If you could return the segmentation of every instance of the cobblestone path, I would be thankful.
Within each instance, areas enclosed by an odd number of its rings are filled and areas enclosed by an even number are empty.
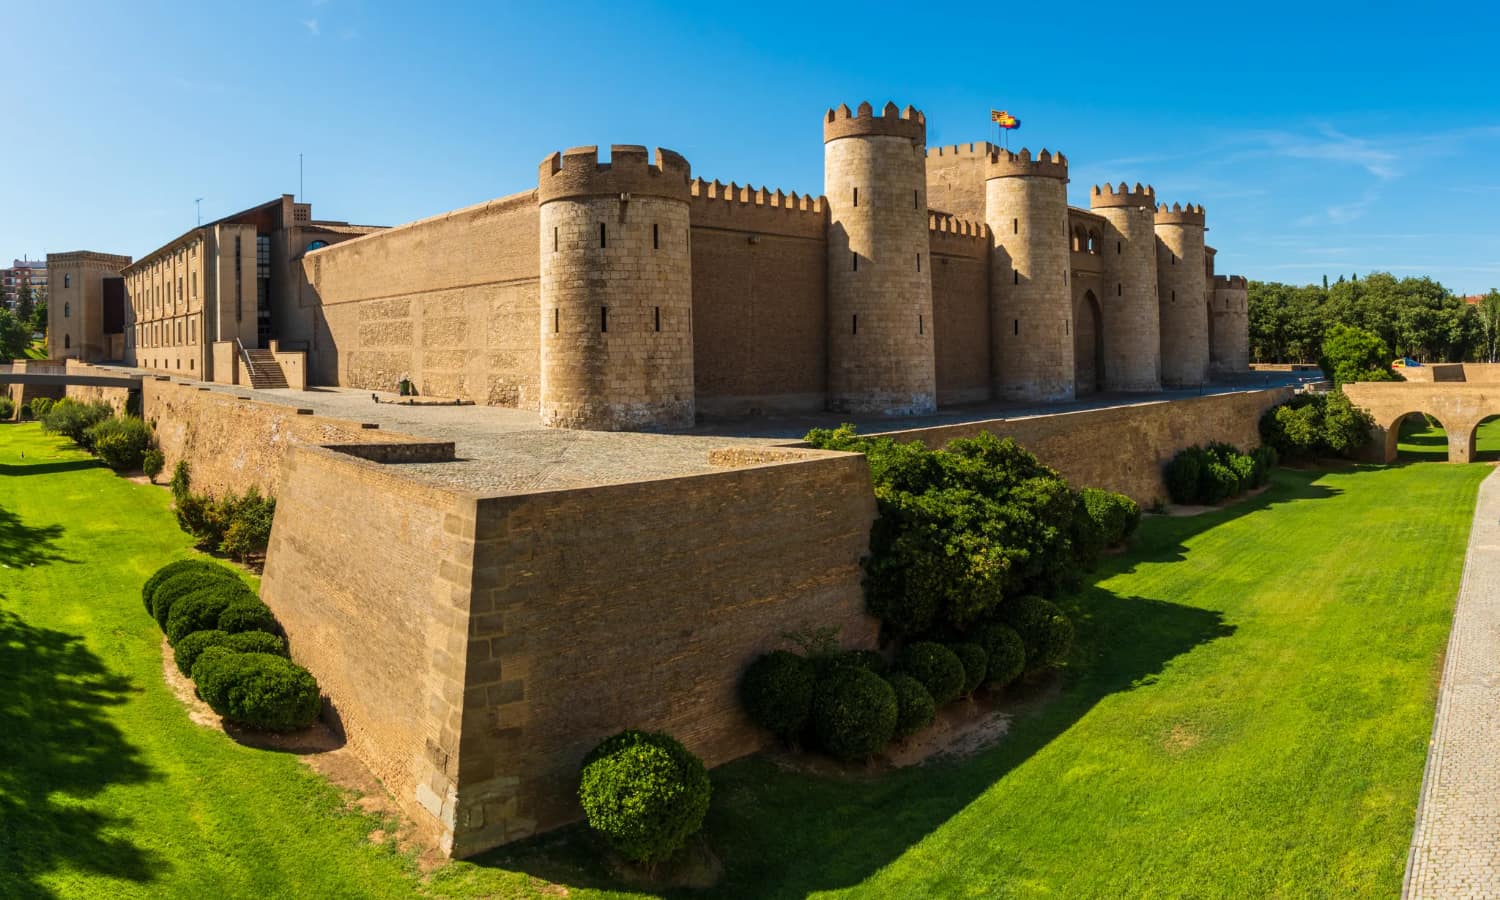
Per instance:
[[[1500,472],[1499,468],[1481,484],[1444,668],[1434,729],[1429,750],[1413,840],[1408,859],[1404,896],[1410,898],[1500,898]]]

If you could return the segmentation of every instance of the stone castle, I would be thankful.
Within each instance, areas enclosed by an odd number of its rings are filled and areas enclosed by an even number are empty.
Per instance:
[[[1216,276],[1202,206],[1159,203],[1151,186],[1095,186],[1088,211],[1067,205],[1068,161],[1062,154],[1007,151],[986,142],[929,149],[921,111],[865,105],[829,110],[824,117],[825,196],[814,197],[692,178],[688,161],[672,151],[616,144],[605,163],[594,146],[571,149],[542,160],[536,189],[389,229],[313,221],[307,204],[271,201],[285,223],[254,209],[189,233],[126,268],[125,363],[220,382],[239,382],[240,356],[270,346],[279,362],[304,353],[290,382],[391,390],[407,375],[422,394],[537,410],[544,425],[597,430],[659,430],[691,426],[698,416],[825,410],[854,414],[920,414],[958,402],[1063,402],[1100,390],[1146,392],[1193,385],[1249,369],[1245,279]],[[221,247],[198,290],[198,248],[230,224],[246,233]]]

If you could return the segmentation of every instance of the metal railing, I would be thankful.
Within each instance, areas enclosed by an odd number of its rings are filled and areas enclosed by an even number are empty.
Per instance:
[[[252,385],[256,374],[254,364],[247,350],[240,339],[236,336],[235,343],[244,364]]]

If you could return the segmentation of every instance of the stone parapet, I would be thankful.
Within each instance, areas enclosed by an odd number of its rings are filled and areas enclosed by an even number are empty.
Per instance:
[[[539,166],[538,187],[538,203],[543,204],[563,198],[650,196],[687,201],[690,193],[690,166],[682,156],[670,150],[658,148],[652,164],[646,147],[638,145],[611,145],[611,162],[602,164],[598,160],[598,148],[594,146],[577,147],[547,156]]]
[[[890,101],[884,106],[880,115],[876,117],[870,103],[862,101],[856,112],[851,112],[848,106],[843,104],[827,111],[824,121],[824,143],[845,137],[884,136],[904,137],[925,146],[925,115],[910,105],[900,110]]]

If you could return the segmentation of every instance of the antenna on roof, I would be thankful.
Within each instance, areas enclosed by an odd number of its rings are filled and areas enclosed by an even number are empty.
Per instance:
[[[303,154],[299,152],[299,183],[298,200],[303,201]]]
[[[204,199],[200,197],[195,199],[195,208],[197,220],[197,225],[201,227],[201,200]]]

